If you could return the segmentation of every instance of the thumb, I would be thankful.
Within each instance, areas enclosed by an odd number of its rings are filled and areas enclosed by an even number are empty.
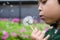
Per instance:
[[[50,36],[51,35],[47,35],[44,39],[44,40],[48,40],[48,39]]]

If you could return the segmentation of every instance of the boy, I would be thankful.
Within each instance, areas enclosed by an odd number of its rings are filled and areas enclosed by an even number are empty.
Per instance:
[[[44,21],[46,21],[44,22],[50,25],[54,27],[53,28],[48,30],[45,34],[45,32],[41,32],[36,28],[34,29],[31,35],[31,39],[34,40],[60,40],[60,0],[38,0],[38,7],[40,18]]]

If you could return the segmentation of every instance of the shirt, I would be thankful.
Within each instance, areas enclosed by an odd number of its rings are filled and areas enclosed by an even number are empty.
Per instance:
[[[49,29],[45,34],[45,38],[47,35],[51,35],[50,36],[48,40],[60,40],[60,27],[59,29],[53,28],[51,29]]]

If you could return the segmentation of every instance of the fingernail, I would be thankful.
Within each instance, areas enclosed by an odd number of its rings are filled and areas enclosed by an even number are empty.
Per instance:
[[[35,30],[38,30],[36,27]]]
[[[46,31],[41,31],[44,33],[46,33]]]
[[[50,36],[48,33],[48,38]]]

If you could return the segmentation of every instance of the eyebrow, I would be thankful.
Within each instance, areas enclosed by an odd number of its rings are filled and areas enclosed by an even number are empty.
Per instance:
[[[43,0],[38,0],[38,3],[40,1],[41,2]]]

